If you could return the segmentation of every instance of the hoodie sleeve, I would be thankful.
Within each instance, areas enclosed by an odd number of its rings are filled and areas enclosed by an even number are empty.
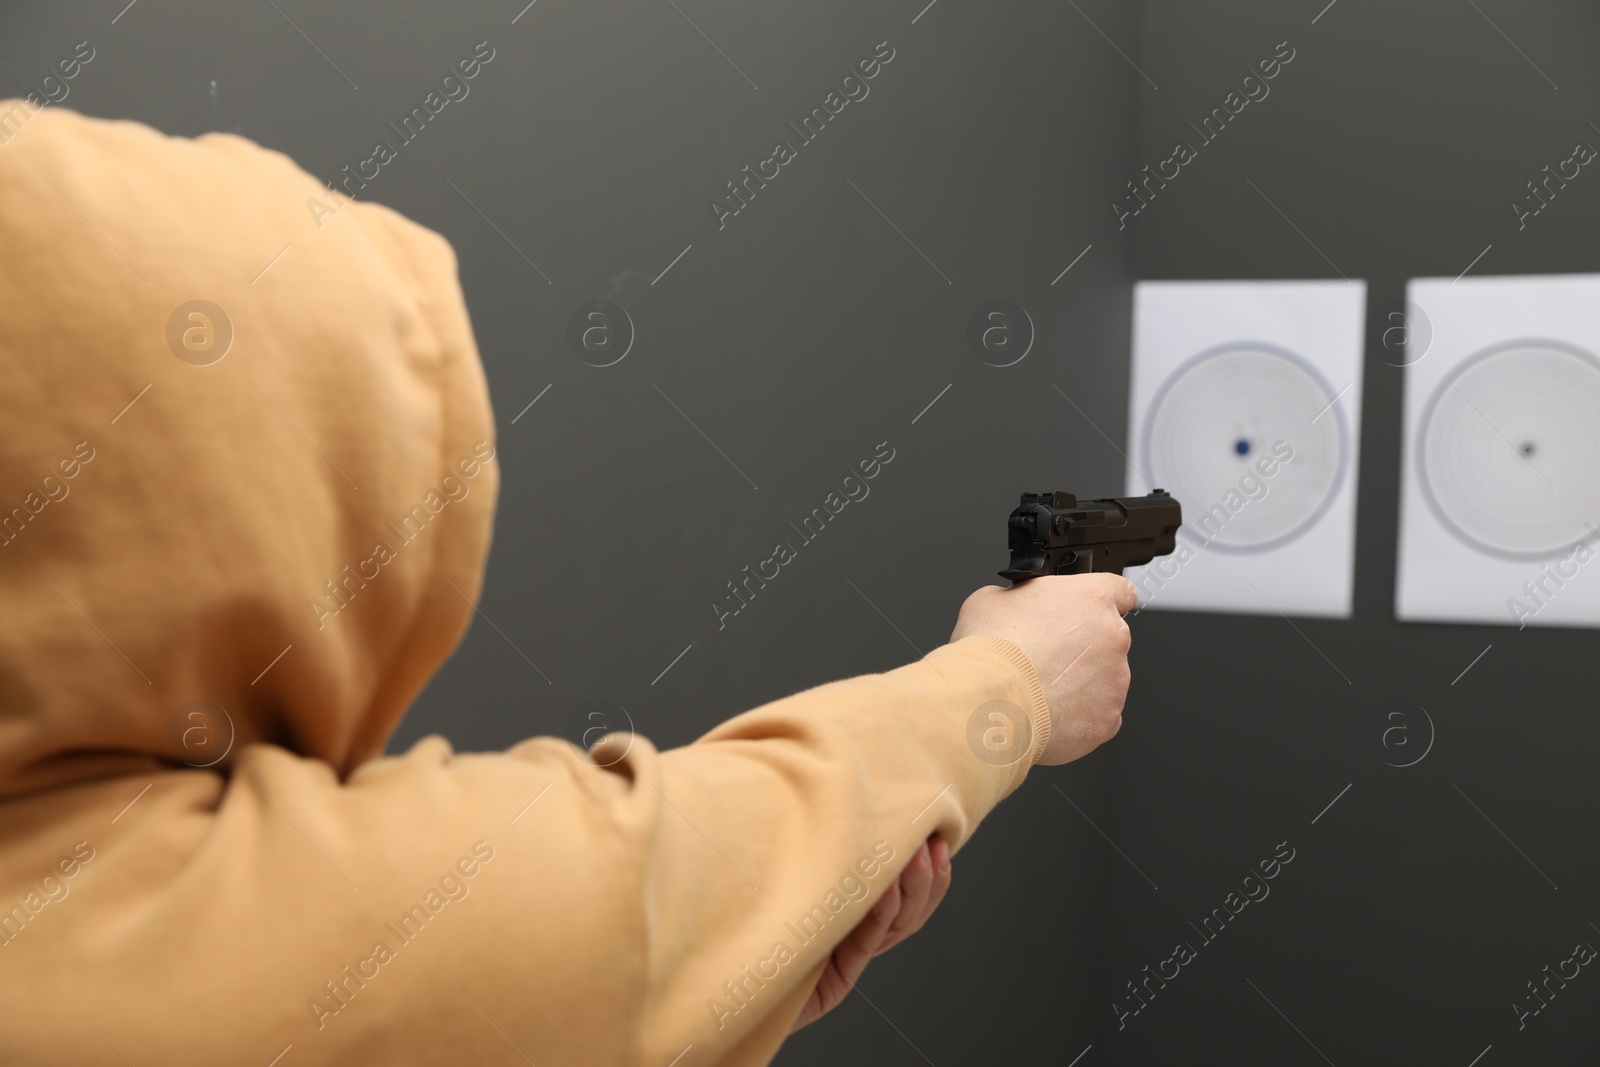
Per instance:
[[[640,858],[635,867],[647,934],[640,1036],[643,1063],[702,1042],[712,1063],[766,1063],[790,1028],[833,949],[895,880],[922,841],[936,832],[958,850],[989,811],[1019,784],[1049,736],[1048,710],[1034,670],[1019,649],[999,638],[972,638],[936,651],[923,661],[892,672],[827,685],[734,718],[693,745],[664,753],[639,752],[620,826]],[[984,730],[1015,730],[1001,745],[973,748],[973,720]],[[612,738],[594,753],[602,762],[623,740]],[[996,700],[1006,704],[993,723],[985,713]]]
[[[511,1056],[508,1045],[534,1063],[638,1064],[647,1067],[766,1064],[777,1051],[831,953],[902,870],[922,840],[937,832],[959,849],[985,815],[1020,782],[1048,739],[1048,712],[1039,681],[1023,652],[1000,638],[977,636],[935,650],[917,664],[815,688],[735,717],[687,747],[659,753],[644,737],[611,734],[588,752],[554,738],[529,740],[502,754],[454,754],[440,738],[425,739],[403,756],[374,761],[341,785],[323,764],[253,745],[223,797],[216,825],[180,883],[230,895],[232,916],[247,916],[252,936],[218,935],[244,958],[266,956],[273,979],[251,987],[251,998],[287,1013],[281,1035],[311,1062],[350,1062],[353,1055],[401,1064]],[[985,745],[973,719],[1005,741]],[[170,935],[177,918],[144,918]],[[161,909],[182,908],[181,891],[161,899]]]

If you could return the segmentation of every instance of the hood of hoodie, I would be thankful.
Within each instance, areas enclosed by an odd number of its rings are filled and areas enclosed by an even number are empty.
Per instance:
[[[225,768],[245,744],[265,741],[329,763],[342,775],[379,753],[403,712],[463,633],[480,587],[498,482],[488,395],[448,242],[391,211],[338,196],[282,155],[227,134],[175,139],[133,122],[108,122],[10,99],[0,102],[0,598],[0,798],[162,764]]]

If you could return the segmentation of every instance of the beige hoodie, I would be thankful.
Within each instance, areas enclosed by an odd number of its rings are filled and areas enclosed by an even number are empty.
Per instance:
[[[587,753],[558,739],[531,739],[501,754],[457,754],[439,737],[381,759],[395,722],[464,632],[480,587],[498,479],[489,402],[448,244],[383,207],[341,202],[286,158],[229,135],[174,140],[142,126],[2,101],[0,113],[0,858],[0,1064],[435,1064],[513,1062],[651,1066],[768,1063],[833,950],[933,832],[959,847],[1043,750],[1050,724],[1040,683],[1021,651],[999,638],[972,637],[892,672],[834,683],[750,711],[684,748],[660,753],[644,738],[613,734]],[[1021,748],[1001,759],[992,746],[992,700],[1025,709]]]

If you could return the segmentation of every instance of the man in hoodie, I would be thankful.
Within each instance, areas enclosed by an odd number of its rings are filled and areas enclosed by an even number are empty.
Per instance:
[[[661,752],[642,737],[608,736],[588,751],[546,737],[495,754],[458,754],[436,736],[393,758],[380,753],[404,710],[462,635],[481,585],[497,481],[491,412],[449,245],[384,207],[348,203],[320,229],[307,204],[329,193],[286,158],[226,134],[187,140],[50,107],[0,151],[0,604],[0,930],[0,1063],[439,1064],[518,1054],[531,1062],[695,1067],[767,1064],[791,1029],[838,1002],[870,955],[915,929],[949,881],[948,857],[1036,762],[1062,764],[1115,734],[1127,686],[1129,582],[1106,575],[1038,579],[1015,589],[981,588],[961,607],[950,643],[897,670],[828,684],[737,716],[687,747]]]

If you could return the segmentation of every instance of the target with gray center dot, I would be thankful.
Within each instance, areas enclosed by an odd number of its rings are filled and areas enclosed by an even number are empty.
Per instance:
[[[1418,476],[1423,495],[1442,524],[1468,546],[1501,557],[1525,559],[1551,558],[1570,552],[1577,543],[1597,536],[1592,524],[1600,520],[1600,363],[1581,348],[1554,341],[1522,340],[1484,349],[1462,362],[1433,392],[1418,428]]]
[[[1156,393],[1144,423],[1143,455],[1146,475],[1184,503],[1185,526],[1191,536],[1214,547],[1241,552],[1264,551],[1293,540],[1320,519],[1334,499],[1349,467],[1349,431],[1335,392],[1309,363],[1287,350],[1260,343],[1240,342],[1205,350],[1176,369]],[[1273,451],[1282,442],[1294,449],[1291,461],[1279,462]],[[1247,501],[1236,513],[1225,506],[1230,491]],[[1265,459],[1277,464],[1273,475],[1264,477],[1257,465]],[[1209,513],[1227,517],[1201,526]]]

